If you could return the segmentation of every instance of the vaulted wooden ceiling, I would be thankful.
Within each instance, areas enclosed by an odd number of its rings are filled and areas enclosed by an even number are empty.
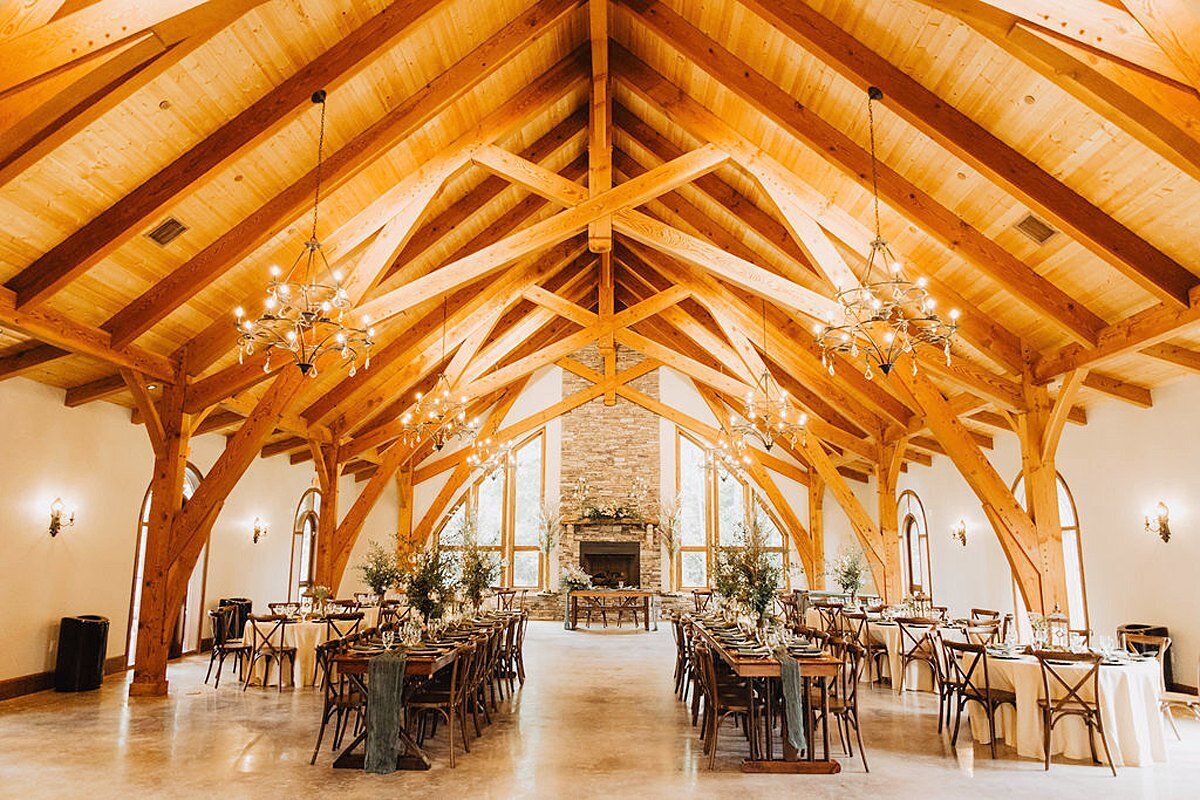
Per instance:
[[[443,369],[483,413],[509,398],[535,368],[555,362],[578,373],[569,355],[584,345],[633,348],[694,378],[718,410],[769,368],[812,417],[811,429],[847,474],[868,472],[884,443],[905,435],[904,458],[924,462],[945,446],[927,432],[925,408],[900,380],[866,381],[852,364],[826,375],[809,331],[838,286],[859,278],[872,233],[865,87],[883,87],[878,128],[883,231],[912,274],[926,276],[942,305],[964,311],[953,365],[924,357],[924,371],[980,443],[1028,405],[1027,387],[1071,377],[1068,419],[1083,424],[1088,404],[1105,397],[1149,407],[1154,387],[1200,367],[1200,238],[1193,232],[1200,207],[1200,16],[1177,1],[877,0],[849,3],[808,0],[617,0],[418,0],[403,2],[40,0],[0,4],[0,378],[21,374],[66,389],[68,406],[104,399],[130,406],[141,419],[158,383],[184,382],[201,431],[236,429],[270,384],[259,357],[238,363],[231,309],[259,310],[268,266],[290,264],[307,234],[319,111],[307,99],[316,88],[329,90],[322,238],[356,298],[378,320],[379,344],[370,371],[323,370],[282,412],[263,453],[310,457],[309,440],[343,444],[342,468],[365,477],[400,454],[398,417]],[[633,395],[610,361],[592,396]],[[1040,245],[1016,227],[1030,213],[1057,231]],[[164,247],[145,235],[169,217],[188,229]]]

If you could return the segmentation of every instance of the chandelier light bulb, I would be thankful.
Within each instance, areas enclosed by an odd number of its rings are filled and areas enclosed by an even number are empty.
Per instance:
[[[269,295],[266,299],[264,303],[265,309],[272,310],[276,308],[278,304],[278,302],[275,295]]]
[[[949,310],[949,315],[952,321],[956,321],[960,318],[961,314],[960,310],[956,308]]]
[[[344,280],[344,274],[339,270],[332,272],[332,276],[335,282],[339,284]]]
[[[272,265],[269,269],[269,273],[272,278],[279,278],[282,273],[281,268],[276,265]]]
[[[926,276],[919,276],[916,281],[916,287],[924,289],[927,285],[928,282]]]
[[[245,313],[244,308],[238,305],[234,310],[235,317],[240,320],[244,317]]]

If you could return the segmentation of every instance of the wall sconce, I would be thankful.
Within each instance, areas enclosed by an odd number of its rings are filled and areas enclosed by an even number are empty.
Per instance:
[[[1164,543],[1169,542],[1171,536],[1171,532],[1169,524],[1169,511],[1166,505],[1160,501],[1156,506],[1153,513],[1145,516],[1145,530],[1159,536]]]
[[[56,537],[63,527],[73,527],[75,519],[75,514],[74,510],[67,510],[63,501],[60,497],[56,497],[52,503],[50,509],[50,517],[49,532],[52,537]]]
[[[953,526],[951,533],[953,539],[961,545],[965,547],[967,543],[967,527],[965,521],[960,519],[960,521]]]
[[[257,516],[254,521],[252,539],[252,543],[256,544],[268,534],[268,526]]]

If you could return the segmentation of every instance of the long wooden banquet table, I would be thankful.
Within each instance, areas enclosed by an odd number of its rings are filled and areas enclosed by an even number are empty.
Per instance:
[[[575,630],[577,626],[580,598],[598,599],[602,602],[613,599],[619,599],[623,601],[629,599],[642,599],[643,625],[648,632],[651,628],[652,601],[656,594],[655,591],[642,589],[585,589],[583,590],[572,590],[569,594],[569,629]]]
[[[781,714],[782,758],[774,758],[772,730],[772,708],[775,696],[782,693],[781,687],[777,688],[781,675],[780,662],[773,656],[758,657],[741,654],[729,649],[708,629],[700,618],[689,617],[696,632],[706,643],[739,677],[762,680],[765,686],[767,713],[763,723],[765,731],[765,753],[752,751],[750,756],[742,761],[741,770],[748,773],[778,773],[833,774],[840,772],[841,764],[830,756],[829,735],[828,681],[837,677],[841,661],[827,654],[818,657],[797,659],[802,682],[802,703],[805,709],[805,725],[807,746],[803,757],[790,745],[786,710]],[[821,757],[816,758],[814,704],[812,699],[818,689],[821,708]],[[749,708],[754,709],[756,704],[749,702]]]
[[[405,659],[405,685],[408,678],[427,678],[452,665],[458,656],[458,646],[447,647],[437,655],[421,653],[407,653]],[[340,674],[354,683],[355,689],[363,694],[369,702],[370,689],[367,677],[371,659],[375,654],[347,652],[336,655],[333,660]],[[402,752],[397,753],[396,770],[429,770],[431,764],[425,752],[417,743],[410,733],[401,726],[398,730]],[[360,745],[366,743],[367,727],[364,723],[363,729],[341,752],[333,762],[333,767],[337,769],[362,769],[365,762],[365,752],[355,752]],[[493,612],[492,617],[479,620],[470,626],[481,631],[491,627],[495,620],[511,616],[515,612]],[[423,643],[421,649],[429,645]]]

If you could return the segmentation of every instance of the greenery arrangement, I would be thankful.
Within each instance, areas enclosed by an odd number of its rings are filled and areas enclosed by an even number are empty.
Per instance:
[[[845,544],[840,548],[839,553],[833,564],[827,573],[844,592],[854,596],[865,586],[866,564],[861,550],[849,544]]]
[[[759,515],[755,514],[748,524],[739,525],[734,545],[722,548],[718,555],[713,584],[716,591],[728,602],[740,607],[753,617],[759,627],[764,625],[780,584],[781,568],[771,560],[765,544],[765,536]]]
[[[332,593],[329,587],[322,585],[312,585],[303,592],[302,595],[313,599],[313,604],[318,606],[322,605],[331,597]]]
[[[436,544],[431,548],[418,551],[414,554],[412,571],[407,576],[406,591],[410,605],[420,613],[424,621],[441,618],[447,605],[453,600],[453,591],[450,585],[453,565],[452,561],[441,550]]]
[[[538,520],[539,536],[539,546],[542,553],[548,558],[556,543],[559,536],[563,517],[558,502],[546,500],[540,507]]]
[[[589,505],[584,508],[582,515],[583,519],[590,521],[617,520],[641,520],[641,515],[637,508],[620,504],[611,505]]]
[[[461,561],[461,575],[460,584],[463,596],[477,612],[482,604],[486,590],[498,580],[500,573],[500,566],[492,551],[485,550],[478,545],[476,533],[477,527],[477,519],[475,513],[466,513],[462,519],[459,531],[463,543],[460,551]]]
[[[564,567],[560,579],[560,585],[563,590],[567,592],[592,588],[592,577],[578,565],[571,564]]]
[[[364,582],[374,594],[381,598],[388,590],[401,584],[405,577],[397,556],[399,541],[397,533],[392,535],[393,548],[389,549],[374,541],[370,542],[364,561],[356,567]]]

